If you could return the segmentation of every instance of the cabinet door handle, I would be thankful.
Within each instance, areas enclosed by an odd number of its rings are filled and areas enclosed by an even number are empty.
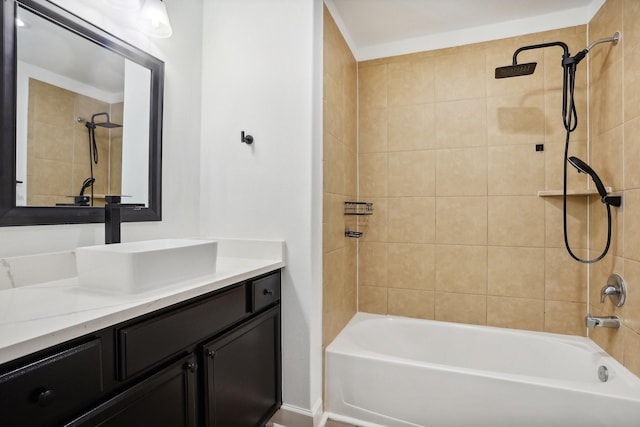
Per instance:
[[[273,291],[269,289],[264,289],[263,291],[263,295],[267,296],[271,296],[273,295]]]
[[[192,373],[196,371],[197,369],[197,364],[193,362],[187,362],[185,365],[185,369]]]
[[[38,406],[47,406],[51,404],[55,398],[55,394],[53,390],[41,388],[36,391],[35,399]]]

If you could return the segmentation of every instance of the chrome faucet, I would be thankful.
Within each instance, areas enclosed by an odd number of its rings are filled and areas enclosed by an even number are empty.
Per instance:
[[[592,316],[588,312],[585,318],[585,323],[587,328],[592,329],[597,327],[614,328],[620,328],[621,324],[621,319],[617,316],[610,316],[600,317]]]
[[[625,303],[627,291],[627,287],[623,277],[615,273],[610,275],[605,286],[601,290],[601,296],[600,303],[604,304],[607,297],[610,297],[611,301],[615,306],[620,307]]]
[[[105,208],[105,244],[121,243],[121,225],[122,219],[121,210],[124,208],[131,208],[139,211],[145,204],[121,204],[121,196],[112,196],[110,195],[105,197],[106,201]]]

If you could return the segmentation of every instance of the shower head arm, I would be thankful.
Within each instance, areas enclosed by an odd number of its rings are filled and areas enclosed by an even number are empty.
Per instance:
[[[588,52],[594,47],[599,44],[603,43],[607,43],[609,42],[613,44],[614,46],[617,45],[621,37],[621,36],[620,32],[617,32],[611,37],[599,39],[591,43],[585,50]]]
[[[563,42],[557,41],[553,42],[533,45],[525,46],[519,48],[514,52],[513,57],[512,65],[517,65],[517,55],[523,51],[544,48],[556,46],[563,48],[563,59],[569,58],[569,51],[568,46]]]

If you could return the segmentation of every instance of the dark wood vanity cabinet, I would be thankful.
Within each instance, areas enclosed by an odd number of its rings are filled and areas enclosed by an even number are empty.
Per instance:
[[[136,384],[87,412],[78,418],[66,424],[65,427],[91,427],[96,426],[107,427],[140,426],[196,427],[198,422],[196,404],[197,395],[196,380],[197,365],[193,354],[179,360],[160,372]]]
[[[203,350],[204,367],[205,415],[205,426],[210,427],[263,426],[281,403],[280,346],[271,343],[279,343],[280,317],[279,307],[274,307],[241,326],[204,345]]]
[[[153,426],[262,427],[281,405],[281,358],[280,271],[276,271],[125,322],[0,366],[0,427],[94,426],[135,427]]]

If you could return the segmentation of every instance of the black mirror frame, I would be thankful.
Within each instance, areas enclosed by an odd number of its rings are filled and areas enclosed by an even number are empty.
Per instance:
[[[3,0],[0,19],[3,25],[1,35],[2,54],[1,59],[2,78],[0,88],[0,226],[71,224],[104,222],[104,209],[99,207],[42,207],[38,206],[30,207],[16,206],[16,100],[17,46],[15,20],[19,6],[61,26],[98,45],[151,70],[149,148],[149,184],[148,207],[139,210],[127,209],[122,211],[123,221],[161,221],[162,155],[162,130],[164,75],[164,62],[133,46],[69,12],[45,0]]]

